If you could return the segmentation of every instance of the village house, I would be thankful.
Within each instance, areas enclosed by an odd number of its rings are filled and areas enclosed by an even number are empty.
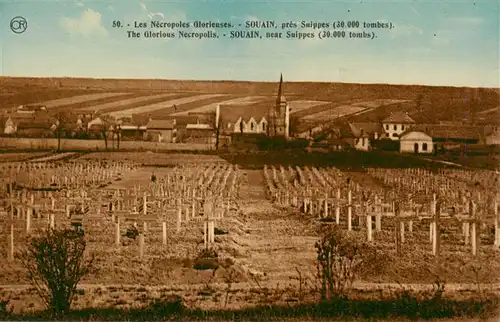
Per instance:
[[[178,130],[180,130],[182,134],[182,142],[215,144],[215,140],[216,134],[215,126],[216,122],[214,113],[210,112],[189,112],[187,118],[180,120],[180,124],[178,126]]]
[[[4,125],[4,129],[3,133],[7,135],[12,135],[16,133],[17,129],[17,124],[13,119],[12,117],[8,117]]]
[[[485,144],[488,145],[500,145],[500,129],[496,126],[492,127],[490,127],[485,130]]]
[[[14,135],[18,137],[54,137],[54,120],[48,116],[40,117],[29,116],[27,117],[21,117],[20,118],[18,114],[17,117],[13,116],[9,117],[6,122],[5,126],[4,133],[10,135]]]
[[[109,130],[104,128],[109,125],[107,125],[101,118],[102,117],[95,117],[87,123],[87,131],[89,138],[95,139],[99,139],[103,138],[103,134],[107,132]]]
[[[47,113],[47,110],[45,105],[41,104],[27,104],[25,105],[19,105],[16,109],[15,113],[20,114],[28,114],[43,113]]]
[[[50,128],[54,125],[54,120],[45,113],[41,115],[33,113],[16,113],[18,112],[8,115],[3,127],[4,127],[3,133],[7,135],[12,135],[24,137],[49,137],[53,135],[53,130]]]
[[[372,142],[375,140],[379,140],[385,136],[384,130],[382,128],[381,124],[375,122],[357,123],[348,123],[349,129],[343,132],[342,138],[350,144],[355,150],[368,151],[372,149]]]
[[[382,121],[383,130],[389,139],[393,140],[399,140],[400,135],[411,127],[417,123],[406,113],[398,111],[392,114],[388,117]]]
[[[120,139],[123,140],[143,140],[146,135],[147,129],[147,125],[140,125],[134,124],[131,122],[122,122],[116,126],[119,126],[119,131]]]
[[[401,134],[401,140],[400,151],[403,153],[431,153],[451,149],[461,149],[466,150],[468,145],[485,144],[484,127],[480,126],[462,125],[434,124],[420,124],[414,126]]]
[[[329,135],[326,139],[316,142],[312,143],[307,149],[307,151],[338,151],[336,152],[343,151],[347,151],[352,149],[350,144],[347,140],[336,137],[336,135]]]
[[[410,129],[402,134],[400,138],[400,153],[410,153],[431,154],[434,152],[434,148],[433,141],[432,137],[424,132],[416,130]]]
[[[176,124],[175,120],[150,120],[146,126],[146,131],[147,139],[154,142],[162,142],[169,143],[176,142],[176,130],[175,126]]]
[[[180,143],[183,142],[203,142],[207,141],[207,138],[212,138],[215,134],[213,123],[214,115],[211,113],[190,113],[187,115],[179,115],[169,118],[170,122],[174,122],[175,133],[174,134],[175,138],[174,142]]]
[[[215,134],[214,127],[209,124],[200,123],[198,124],[187,124],[185,133],[182,141],[188,143],[204,143],[214,145],[215,143]]]
[[[31,104],[27,105],[21,105],[5,115],[3,127],[3,134],[11,135],[25,133],[21,135],[34,135],[37,131],[46,135],[45,131],[41,130],[45,123],[51,123],[52,121],[45,106],[40,104]],[[33,122],[33,127],[28,126]],[[17,132],[19,128],[22,132]]]

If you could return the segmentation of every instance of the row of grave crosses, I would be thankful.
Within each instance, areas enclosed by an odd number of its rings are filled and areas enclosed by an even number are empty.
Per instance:
[[[224,205],[220,196],[213,196],[209,193],[205,198],[184,199],[180,198],[174,199],[175,203],[166,202],[171,199],[164,198],[160,200],[156,197],[148,196],[145,192],[141,199],[135,196],[121,197],[115,192],[116,196],[107,205],[112,219],[116,226],[116,244],[120,245],[120,222],[132,221],[135,225],[139,224],[139,245],[144,243],[144,234],[147,230],[147,222],[153,222],[162,221],[163,235],[163,241],[166,245],[166,232],[167,214],[177,211],[177,232],[181,232],[181,224],[193,221],[203,221],[205,228],[205,238],[207,245],[214,242],[214,221],[223,218],[225,213],[229,210],[229,202],[224,209],[217,209],[216,205]],[[8,253],[9,260],[13,260],[14,242],[14,231],[20,229],[19,225],[24,225],[23,229],[26,234],[31,233],[31,221],[33,214],[37,214],[37,219],[46,217],[46,228],[56,228],[56,217],[60,218],[57,214],[65,214],[71,225],[82,229],[85,219],[101,219],[105,218],[101,213],[102,207],[98,206],[95,212],[91,212],[90,205],[96,202],[85,193],[82,189],[79,195],[73,195],[68,191],[57,200],[57,205],[64,207],[60,209],[56,208],[56,198],[50,196],[50,207],[35,204],[33,193],[29,201],[12,198],[5,200],[7,204],[0,216],[9,219],[5,221],[10,231]],[[123,207],[127,200],[131,200],[132,208],[126,211]],[[103,205],[101,200],[98,205]],[[59,220],[59,225],[63,222]]]
[[[180,231],[181,223],[196,218],[196,212],[200,212],[207,198],[219,205],[224,205],[225,211],[229,210],[233,190],[237,176],[237,172],[233,170],[234,176],[229,190],[231,193],[223,195],[221,192],[231,172],[229,168],[223,176],[218,175],[217,179],[223,179],[223,184],[205,185],[199,189],[191,189],[191,185],[184,181],[182,189],[173,191],[163,186],[156,185],[157,190],[148,190],[152,195],[142,192],[141,198],[139,196],[141,189],[136,187],[132,192],[124,193],[117,190],[108,195],[103,195],[101,191],[89,190],[96,195],[90,196],[84,189],[74,190],[69,189],[57,191],[41,191],[31,192],[31,203],[26,203],[26,190],[18,191],[11,190],[11,194],[4,200],[8,204],[2,216],[12,215],[6,224],[11,228],[10,238],[12,242],[9,249],[13,250],[14,234],[14,228],[24,224],[25,232],[30,234],[32,214],[38,214],[40,219],[47,218],[47,228],[55,228],[57,220],[61,224],[69,222],[72,226],[82,227],[85,218],[103,219],[102,210],[104,205],[114,221],[119,224],[119,218],[132,220],[134,223],[143,222],[145,228],[148,221],[155,221],[165,213],[177,210],[177,231]],[[44,202],[42,206],[34,202],[35,193]],[[219,188],[214,192],[207,192],[201,188]],[[213,232],[208,234],[207,242],[213,242]],[[210,174],[211,181],[222,182],[213,179],[215,170]],[[219,211],[218,218],[222,217],[224,213]],[[208,218],[209,216],[198,215],[199,218]],[[12,258],[13,251],[9,251],[9,258]],[[125,211],[125,204],[130,207]],[[206,224],[211,227],[213,231],[213,224]],[[165,219],[162,226],[166,226]],[[90,210],[96,205],[96,209]],[[104,198],[108,202],[103,202]],[[48,200],[50,205],[46,205]],[[204,213],[208,213],[205,208]],[[210,216],[211,220],[215,216]]]
[[[332,188],[315,189],[308,186],[304,188],[299,187],[295,189],[286,184],[286,180],[279,180],[274,169],[272,180],[265,167],[264,174],[274,201],[284,207],[298,207],[303,213],[315,215],[323,219],[329,217],[329,209],[335,209],[335,223],[340,225],[340,213],[346,214],[347,220],[347,230],[352,231],[352,221],[353,211],[359,220],[359,227],[363,226],[363,222],[366,217],[367,240],[372,241],[372,231],[373,217],[375,217],[375,230],[379,232],[382,228],[382,217],[391,217],[395,218],[400,229],[399,240],[404,243],[405,223],[412,233],[414,220],[425,220],[430,221],[430,238],[433,245],[433,253],[438,254],[439,245],[437,241],[436,217],[442,220],[459,220],[462,224],[465,243],[472,243],[472,253],[476,254],[477,250],[476,243],[477,237],[469,238],[470,235],[476,236],[476,225],[489,220],[488,215],[494,213],[493,218],[495,230],[495,246],[500,246],[500,239],[498,225],[498,203],[495,198],[491,198],[486,202],[476,195],[476,203],[471,193],[461,195],[461,204],[455,205],[456,200],[445,197],[438,197],[435,192],[431,200],[418,198],[416,194],[400,194],[400,197],[394,195],[392,190],[384,193],[383,199],[378,195],[365,190],[358,196],[354,197],[351,189],[347,185],[342,189],[336,188],[336,196],[332,196]],[[341,191],[345,193],[346,197],[341,198]],[[322,175],[316,175],[319,182]],[[317,170],[313,168],[311,172],[315,174]],[[299,177],[303,176],[298,168]],[[418,204],[414,199],[420,199]]]
[[[62,205],[66,208],[62,209],[56,208],[56,199],[51,196],[50,199],[46,199],[44,205],[35,203],[35,193],[29,195],[22,192],[16,195],[12,194],[7,198],[3,198],[3,204],[0,216],[5,223],[9,234],[7,252],[7,256],[9,260],[13,260],[14,252],[14,243],[16,231],[20,234],[32,234],[34,226],[41,222],[44,229],[55,228],[55,224],[57,213],[65,213],[69,219],[71,206],[63,202],[58,202],[57,205]],[[50,204],[46,203],[50,200]]]
[[[20,163],[16,165],[0,166],[0,174],[2,174],[0,181],[0,195],[6,196],[17,186],[34,188],[39,190],[44,189],[65,188],[76,189],[85,188],[92,185],[98,185],[106,183],[113,179],[116,175],[135,171],[136,167],[130,164],[124,163],[113,163],[106,167],[102,167],[100,162],[95,162],[64,164],[48,163],[35,167],[28,163],[24,164]]]

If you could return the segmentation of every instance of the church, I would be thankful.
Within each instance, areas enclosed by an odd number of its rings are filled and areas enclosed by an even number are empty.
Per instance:
[[[215,113],[215,123],[219,130],[219,136],[228,138],[233,135],[237,134],[244,135],[265,135],[273,137],[282,137],[289,138],[290,112],[290,107],[284,95],[283,78],[281,74],[276,98],[274,106],[270,101],[249,105],[217,105]]]

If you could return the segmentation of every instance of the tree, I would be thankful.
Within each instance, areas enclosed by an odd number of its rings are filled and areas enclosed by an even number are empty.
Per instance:
[[[68,313],[75,293],[77,285],[82,277],[89,273],[94,266],[94,258],[85,259],[84,254],[86,247],[86,242],[83,231],[71,229],[59,230],[48,229],[42,236],[33,238],[29,247],[18,256],[22,265],[27,271],[29,280],[34,287],[36,291],[45,303],[47,308],[53,316],[60,316]]]
[[[100,128],[100,131],[103,138],[105,144],[105,148],[106,150],[108,149],[107,134],[107,126],[106,124],[102,124]]]
[[[364,262],[370,263],[370,258],[375,258],[371,253],[373,250],[367,247],[354,236],[343,231],[337,226],[333,226],[324,233],[320,240],[316,242],[315,246],[317,253],[317,277],[320,287],[319,289],[322,300],[345,297],[346,293],[351,287]]]
[[[108,137],[108,133],[112,124],[113,124],[113,120],[110,118],[106,116],[100,116],[100,118],[102,122],[100,129],[101,134],[103,138],[105,144],[105,148],[107,151],[108,147],[108,140],[107,142]]]
[[[220,129],[222,125],[222,122],[220,116],[219,119],[214,122],[215,123],[216,135],[216,141],[215,143],[216,149],[217,151],[219,147],[220,137]]]
[[[117,150],[121,149],[120,148],[121,129],[121,125],[120,123],[116,123],[112,126],[113,140],[113,149],[114,147],[114,140],[115,136],[117,140]]]
[[[298,135],[298,129],[300,122],[298,117],[294,115],[291,115],[289,118],[289,136],[292,137],[296,136],[297,133]]]
[[[65,111],[58,111],[55,116],[55,122],[53,127],[52,128],[58,140],[57,152],[61,150],[60,149],[62,133],[68,130],[70,130],[71,114]]]

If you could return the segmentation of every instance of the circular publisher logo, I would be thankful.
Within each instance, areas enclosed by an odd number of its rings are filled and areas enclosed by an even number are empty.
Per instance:
[[[10,27],[13,32],[17,34],[20,34],[25,32],[28,26],[27,20],[23,17],[19,16],[17,16],[13,18],[10,23]]]

